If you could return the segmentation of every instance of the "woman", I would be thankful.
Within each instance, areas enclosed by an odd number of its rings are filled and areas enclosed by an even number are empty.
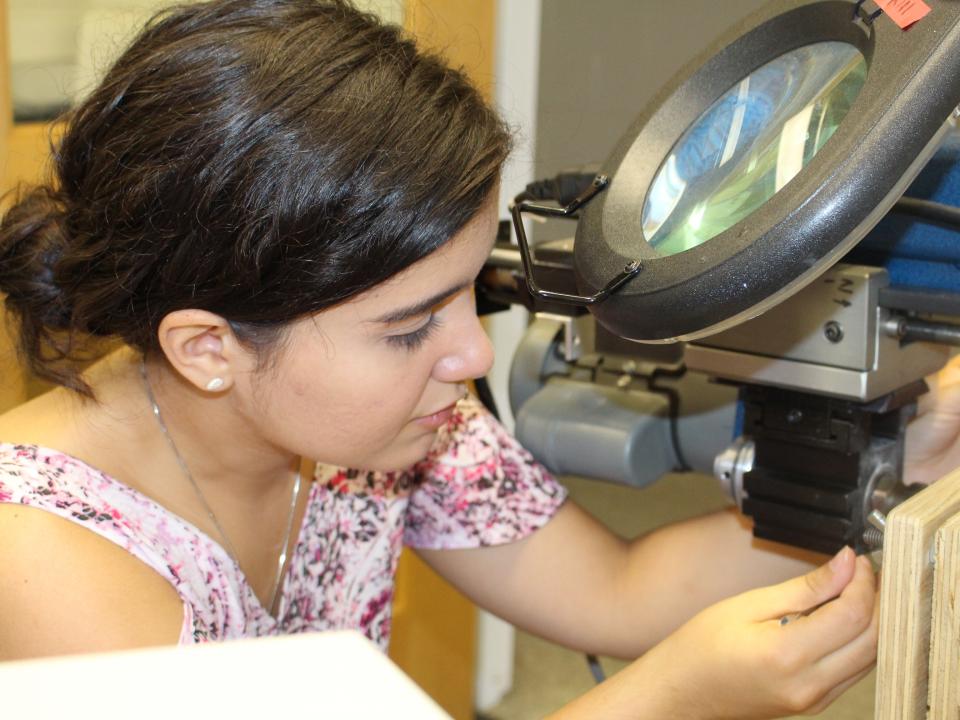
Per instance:
[[[477,602],[522,627],[579,649],[641,659],[558,714],[564,717],[769,717],[823,707],[870,669],[876,645],[875,581],[868,564],[848,550],[804,576],[811,564],[755,544],[739,518],[728,512],[671,526],[630,543],[615,537],[565,498],[563,489],[465,394],[465,383],[489,370],[492,350],[475,316],[471,287],[494,241],[498,172],[510,145],[504,126],[465,79],[388,27],[336,0],[219,0],[163,12],[133,43],[95,92],[73,113],[57,155],[55,183],[20,197],[0,225],[0,287],[20,324],[22,350],[33,370],[59,387],[0,418],[0,657],[11,658],[353,626],[385,646],[397,553],[404,541]],[[82,372],[86,342],[88,338],[118,341],[116,350]],[[919,450],[919,462],[942,462],[955,425],[945,424],[942,447]],[[778,618],[820,606],[783,627]]]

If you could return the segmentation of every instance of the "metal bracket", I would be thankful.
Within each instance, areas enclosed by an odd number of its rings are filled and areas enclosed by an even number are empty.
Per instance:
[[[530,294],[542,300],[582,306],[594,305],[607,299],[610,295],[636,276],[644,268],[640,260],[633,260],[626,265],[621,272],[595,294],[587,296],[557,292],[541,289],[533,278],[533,261],[529,244],[523,224],[522,216],[524,212],[543,217],[574,218],[577,211],[608,186],[610,178],[601,174],[595,177],[590,186],[570,203],[563,207],[545,205],[525,200],[515,203],[510,210],[520,249],[525,280]]]

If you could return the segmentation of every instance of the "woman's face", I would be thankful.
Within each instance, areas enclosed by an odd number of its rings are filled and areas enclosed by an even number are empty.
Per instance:
[[[381,470],[406,468],[423,458],[432,444],[436,431],[449,417],[451,407],[464,395],[466,381],[486,374],[492,365],[492,347],[476,316],[473,283],[490,252],[496,233],[497,215],[494,203],[488,203],[479,214],[444,246],[391,279],[345,303],[293,324],[275,365],[251,387],[258,411],[255,420],[271,442],[310,459],[339,466]]]

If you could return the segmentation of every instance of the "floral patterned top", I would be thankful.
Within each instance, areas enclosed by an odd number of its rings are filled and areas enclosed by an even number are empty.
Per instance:
[[[237,564],[219,544],[193,526],[144,495],[71,456],[39,446],[0,444],[0,501],[41,508],[86,527],[130,552],[169,581],[183,600],[184,614],[179,643],[187,643],[343,628],[358,629],[385,649],[389,638],[394,579],[402,545],[437,549],[478,547],[511,542],[527,536],[550,520],[565,498],[565,491],[475,400],[462,401],[448,426],[442,428],[429,456],[410,471],[385,473],[317,467],[302,525],[283,580],[276,619],[261,605]]]

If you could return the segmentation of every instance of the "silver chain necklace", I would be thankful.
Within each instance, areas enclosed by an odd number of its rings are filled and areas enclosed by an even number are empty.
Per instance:
[[[140,367],[144,387],[154,415],[165,439],[172,451],[180,468],[192,487],[208,518],[215,527],[221,538],[225,548],[239,567],[239,555],[225,532],[178,449],[164,421],[147,376],[145,361],[142,361]],[[293,487],[283,544],[277,562],[277,571],[270,596],[271,600],[268,610],[273,613],[277,608],[283,571],[286,564],[287,554],[301,483],[301,473],[299,467]]]

